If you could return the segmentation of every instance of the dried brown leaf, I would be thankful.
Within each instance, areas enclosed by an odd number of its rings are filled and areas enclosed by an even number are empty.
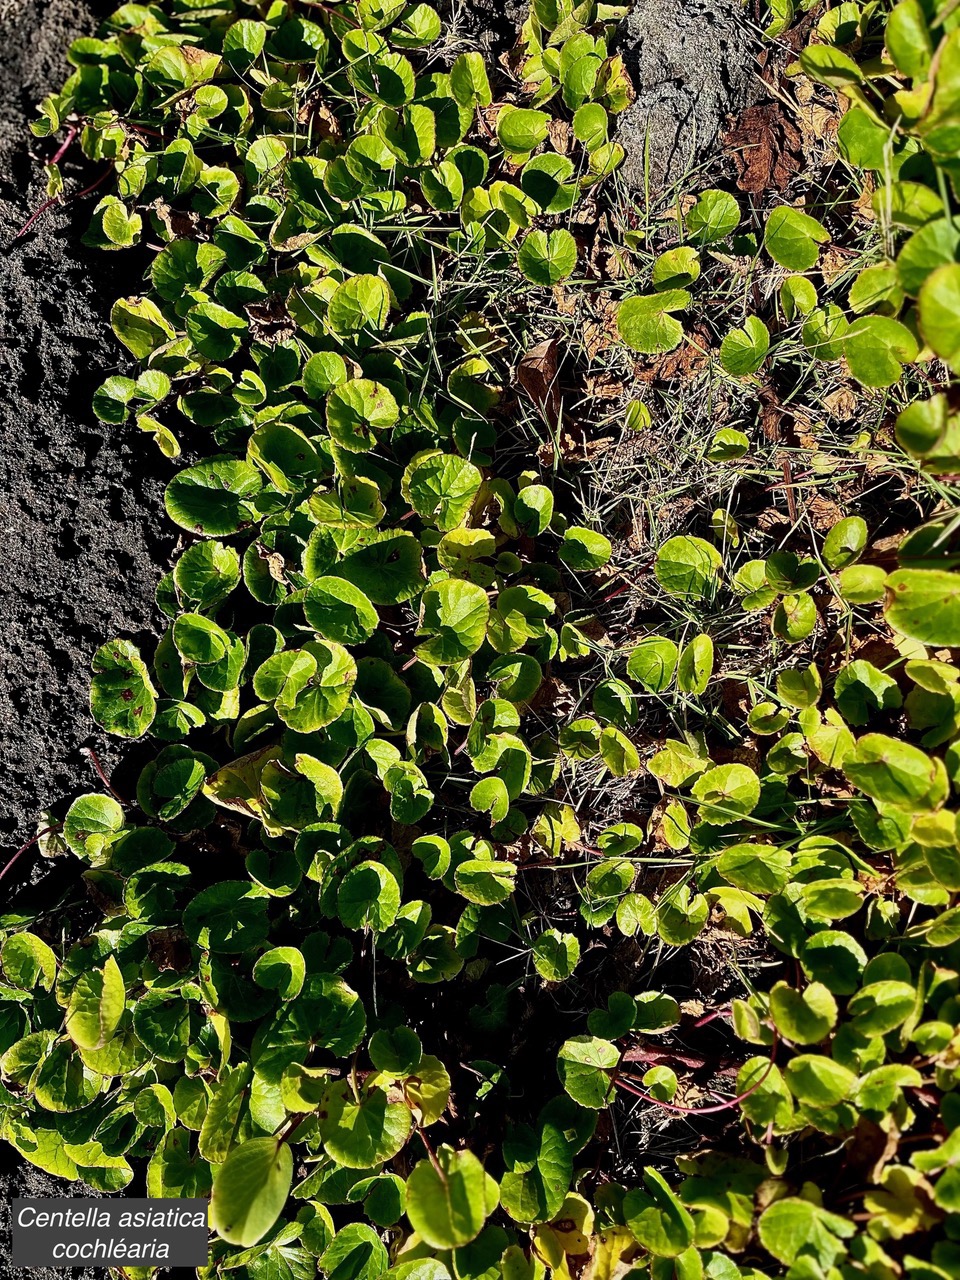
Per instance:
[[[752,194],[785,189],[794,175],[802,169],[805,159],[801,131],[786,115],[783,107],[777,101],[751,106],[742,113],[724,138],[725,147],[731,154],[738,171],[737,185],[739,189]]]
[[[550,427],[555,428],[560,424],[562,400],[556,384],[558,371],[558,342],[555,337],[538,344],[524,354],[517,368],[517,381],[540,411]]]

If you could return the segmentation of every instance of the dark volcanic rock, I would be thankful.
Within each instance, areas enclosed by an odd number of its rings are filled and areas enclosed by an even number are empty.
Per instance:
[[[27,127],[41,98],[60,84],[66,72],[65,53],[73,37],[95,33],[99,18],[116,7],[107,0],[0,0],[0,365],[3,371],[0,417],[0,532],[3,562],[0,585],[0,849],[14,847],[31,836],[39,811],[68,793],[98,785],[80,748],[96,741],[87,703],[90,659],[99,643],[116,635],[132,637],[154,628],[153,591],[172,537],[163,527],[161,474],[168,467],[149,438],[136,439],[135,428],[105,428],[91,412],[92,393],[105,376],[117,370],[121,352],[107,322],[112,301],[136,290],[143,266],[135,253],[103,254],[79,245],[97,195],[50,211],[15,245],[9,242],[44,197],[43,159],[49,159],[57,143],[33,139]],[[63,166],[69,189],[79,192],[102,172],[83,162],[75,145]],[[108,761],[119,753],[107,747]]]
[[[621,27],[616,41],[637,92],[636,100],[618,119],[617,139],[627,152],[621,175],[630,187],[645,189],[645,151],[649,145],[649,182],[654,192],[680,183],[693,167],[709,157],[728,116],[742,110],[752,100],[756,78],[754,65],[757,42],[741,0],[638,0]]]
[[[108,1273],[104,1268],[15,1268],[10,1261],[11,1201],[15,1198],[34,1198],[99,1195],[80,1182],[68,1183],[52,1177],[34,1166],[20,1161],[13,1149],[5,1144],[0,1144],[0,1280],[63,1280],[68,1275],[77,1280],[104,1280]]]

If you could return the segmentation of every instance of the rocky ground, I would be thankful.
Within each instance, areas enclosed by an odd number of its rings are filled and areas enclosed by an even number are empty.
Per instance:
[[[97,18],[112,7],[101,0],[35,0],[0,9],[0,336],[4,385],[0,404],[0,708],[0,848],[15,849],[33,834],[41,809],[95,780],[81,747],[94,741],[87,703],[90,659],[98,644],[116,634],[134,637],[155,627],[153,592],[169,539],[162,526],[161,458],[152,441],[100,424],[89,407],[94,389],[116,367],[120,351],[106,319],[114,299],[131,288],[131,261],[85,250],[78,242],[89,218],[90,200],[48,211],[25,236],[13,242],[18,229],[45,198],[43,160],[51,156],[51,142],[34,140],[27,130],[38,101],[64,78],[66,47],[75,36],[95,31]],[[97,177],[97,170],[67,160],[63,170],[73,191]]]

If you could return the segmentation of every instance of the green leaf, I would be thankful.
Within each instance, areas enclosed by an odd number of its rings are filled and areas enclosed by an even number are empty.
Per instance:
[[[698,778],[692,787],[692,794],[700,804],[699,814],[701,821],[715,825],[724,825],[735,821],[740,817],[750,814],[760,801],[760,784],[756,773],[747,766],[740,764],[727,764],[709,769]]]
[[[262,481],[256,469],[248,463],[220,454],[180,472],[167,486],[165,497],[166,510],[173,521],[191,533],[207,537],[221,537],[235,534],[255,522],[257,514],[252,501],[262,488]]]
[[[813,598],[807,591],[783,596],[774,614],[772,625],[773,630],[776,635],[789,643],[798,643],[806,639],[815,629],[818,617],[815,603]]]
[[[370,1038],[368,1049],[371,1060],[378,1071],[404,1076],[413,1074],[419,1063],[422,1055],[422,1046],[419,1038],[414,1031],[406,1027],[399,1027],[379,1030]]]
[[[409,599],[419,591],[423,584],[422,553],[419,543],[412,533],[396,530],[370,530],[357,538],[346,556],[335,565],[338,575],[360,588],[374,605],[395,605]]]
[[[859,987],[862,973],[867,961],[866,953],[857,941],[849,934],[840,930],[824,929],[810,937],[802,947],[800,958],[802,968],[808,978],[825,986],[835,995],[851,995]]]
[[[939,570],[899,569],[887,577],[885,615],[889,624],[904,635],[928,645],[954,647],[960,644],[960,575]]]
[[[412,1121],[410,1107],[401,1102],[391,1102],[384,1089],[366,1086],[356,1097],[348,1081],[334,1082],[324,1095],[319,1126],[326,1150],[340,1164],[350,1168],[369,1168],[391,1159],[401,1150],[410,1132]]]
[[[714,669],[714,643],[708,635],[702,634],[696,636],[686,644],[680,653],[677,669],[677,687],[679,692],[698,696],[705,692]]]
[[[554,929],[547,929],[534,942],[532,950],[534,965],[537,971],[544,980],[550,982],[562,982],[571,976],[579,962],[580,954],[580,945],[575,935],[561,933]]]
[[[592,102],[580,106],[575,112],[573,120],[573,134],[588,152],[593,152],[606,143],[608,139],[609,118],[606,109],[600,103]]]
[[[614,1092],[612,1073],[619,1063],[620,1055],[615,1045],[601,1038],[581,1035],[568,1040],[561,1046],[557,1058],[557,1069],[561,1083],[571,1098],[582,1106],[597,1110],[603,1109],[611,1102]]]
[[[124,813],[118,802],[112,797],[94,794],[78,797],[71,805],[64,819],[63,836],[68,847],[77,855],[96,862],[124,828]]]
[[[146,667],[136,647],[128,641],[114,640],[100,647],[94,657],[90,696],[91,713],[96,722],[109,732],[119,736],[135,738],[146,732],[155,717],[157,704],[155,690]]]
[[[401,896],[400,886],[392,872],[380,864],[372,861],[364,861],[351,868],[341,882],[337,896],[337,910],[342,923],[349,929],[371,929],[375,932],[382,932],[394,923],[400,906]]]
[[[607,563],[612,553],[612,547],[609,539],[604,535],[584,527],[571,525],[564,532],[563,538],[558,554],[561,561],[576,572],[591,572],[601,567]]]
[[[867,724],[872,714],[902,706],[902,696],[895,680],[864,660],[855,660],[842,667],[837,676],[834,688],[834,697],[839,710],[848,724],[858,726]]]
[[[652,282],[656,291],[673,288],[684,288],[698,279],[701,271],[700,259],[697,251],[688,246],[681,246],[662,253],[655,259],[652,270]]]
[[[214,302],[204,302],[196,305],[188,312],[185,324],[187,334],[197,351],[207,360],[222,362],[231,359],[239,349],[242,335],[248,330],[248,321]]]
[[[123,202],[115,196],[105,196],[98,204],[92,214],[90,227],[83,237],[83,243],[91,247],[109,250],[116,250],[130,247],[139,242],[142,229],[142,219],[139,214],[129,213]]]
[[[326,422],[331,436],[340,446],[353,452],[365,452],[377,444],[377,432],[393,427],[399,416],[399,409],[392,393],[386,386],[368,379],[352,379],[337,386],[328,394],[326,402]]]
[[[803,49],[800,56],[800,65],[805,75],[818,82],[843,91],[859,84],[864,80],[864,74],[857,62],[843,51],[828,44],[816,44]]]
[[[917,297],[929,277],[940,267],[955,263],[960,245],[960,232],[949,218],[937,218],[914,232],[904,243],[898,255],[895,268],[897,281],[903,292],[913,297]]]
[[[574,271],[577,261],[577,245],[572,235],[567,230],[560,228],[548,232],[540,230],[529,231],[522,243],[517,256],[518,267],[524,276],[533,283],[544,286],[552,286],[569,277]]]
[[[0,960],[5,978],[14,986],[26,991],[31,991],[39,984],[46,992],[52,989],[57,973],[57,961],[53,950],[38,936],[28,931],[8,934],[0,948]]]
[[[497,138],[504,151],[516,155],[523,155],[531,152],[545,140],[550,118],[545,112],[507,105],[500,110],[496,123]]]
[[[912,813],[937,809],[945,800],[948,788],[942,761],[928,755],[914,745],[874,732],[859,739],[854,753],[844,760],[843,770],[848,779],[874,800],[896,806]]]
[[[352,335],[367,329],[377,331],[382,330],[386,325],[391,307],[391,299],[388,286],[382,278],[368,274],[359,274],[344,281],[335,288],[328,303],[327,320],[334,332],[343,335]]]
[[[824,361],[838,360],[843,354],[843,337],[849,325],[842,309],[830,303],[827,307],[813,311],[804,324],[801,333],[804,346],[818,359]]]
[[[492,95],[482,54],[475,52],[466,52],[457,57],[450,69],[450,87],[454,97],[461,106],[468,107],[478,106],[487,107],[492,103]]]
[[[886,980],[870,983],[862,988],[848,1002],[848,1013],[853,1019],[852,1025],[857,1033],[866,1036],[876,1036],[885,1035],[899,1027],[911,1016],[917,1004],[917,991],[911,982]]]
[[[599,742],[599,751],[605,765],[615,777],[624,777],[639,771],[641,764],[639,754],[635,746],[617,726],[608,725],[601,732]]]
[[[146,361],[156,350],[174,339],[175,331],[154,302],[146,298],[119,299],[111,311],[111,320],[116,336],[138,361]]]
[[[670,685],[677,666],[679,651],[675,642],[665,637],[655,636],[646,636],[631,650],[627,665],[627,674],[651,692],[659,693],[665,691]]]
[[[951,263],[939,267],[928,276],[919,293],[918,306],[919,326],[924,339],[933,351],[948,364],[954,372],[960,372],[960,264]]]
[[[853,563],[859,558],[866,546],[868,538],[867,523],[860,517],[854,516],[842,519],[832,526],[824,541],[822,554],[824,561],[829,569],[838,571]]]
[[[456,868],[454,879],[457,891],[469,901],[484,906],[491,906],[507,900],[514,891],[516,872],[515,865],[504,860],[488,858],[477,858],[464,860]]]
[[[235,550],[217,541],[195,543],[180,557],[174,569],[174,581],[180,594],[201,608],[212,608],[219,604],[240,583],[240,558]]]
[[[251,1138],[234,1148],[216,1175],[209,1210],[209,1224],[226,1242],[246,1248],[253,1246],[264,1237],[280,1216],[292,1185],[293,1159],[290,1147],[274,1137]]]
[[[65,1018],[65,1029],[68,1036],[81,1049],[99,1049],[110,1040],[119,1023],[125,1007],[125,991],[123,979],[115,957],[111,955],[101,970],[89,970],[81,974],[73,988]]]
[[[730,884],[740,889],[756,894],[771,894],[780,892],[788,883],[790,876],[791,859],[789,853],[768,845],[744,843],[732,846],[723,851],[717,861],[717,871]]]
[[[510,796],[506,785],[500,777],[489,777],[480,780],[472,788],[470,794],[470,805],[475,811],[489,813],[493,823],[502,822],[508,814],[510,805]]]
[[[779,1033],[792,1043],[806,1045],[820,1043],[836,1026],[838,1012],[836,1001],[826,986],[817,982],[811,983],[800,993],[784,982],[777,982],[770,991],[770,1012]]]
[[[248,460],[260,467],[270,482],[282,493],[294,494],[314,485],[324,473],[324,464],[314,446],[304,433],[286,423],[270,422],[256,430],[248,442],[247,452]]]
[[[789,322],[801,315],[808,315],[815,308],[818,298],[816,289],[812,282],[803,275],[794,275],[788,277],[780,287],[780,296],[786,318]]]
[[[620,337],[631,349],[643,354],[661,354],[675,349],[684,338],[683,325],[670,313],[686,309],[690,303],[690,293],[681,289],[669,289],[652,295],[627,298],[621,303],[617,315],[617,326]]]
[[[268,913],[269,899],[248,882],[239,880],[226,880],[204,889],[193,898],[183,911],[182,920],[183,929],[189,938],[202,948],[228,954],[238,954],[265,941],[269,928]]]
[[[838,1264],[847,1254],[847,1247],[840,1242],[856,1233],[856,1226],[846,1218],[828,1212],[812,1201],[795,1197],[788,1197],[774,1202],[761,1216],[758,1225],[759,1242],[777,1260],[787,1266],[792,1265],[801,1254],[807,1255],[824,1271]]]
[[[403,491],[418,515],[444,532],[453,531],[466,520],[482,483],[482,475],[477,467],[456,455],[437,452],[419,456],[406,468],[402,484]]]
[[[290,1000],[299,995],[304,983],[306,968],[303,954],[294,946],[278,946],[270,949],[261,954],[253,966],[252,975],[255,982],[264,989],[277,991],[282,1000]]]
[[[929,69],[934,47],[926,16],[918,0],[902,0],[894,8],[889,16],[885,30],[885,43],[889,54],[899,71],[911,79],[921,80],[925,78]]]
[[[312,733],[336,721],[346,708],[357,677],[357,667],[350,653],[336,641],[307,641],[300,650],[287,651],[270,657],[257,669],[253,679],[254,691],[262,701],[273,703],[280,718],[289,727],[303,733]]]
[[[767,219],[764,234],[764,246],[775,262],[791,271],[802,272],[810,269],[816,264],[819,254],[818,246],[829,241],[829,234],[820,222],[799,210],[784,204],[773,210]]]
[[[701,193],[692,209],[686,214],[685,223],[688,234],[699,244],[706,244],[725,239],[735,231],[740,221],[740,212],[736,199],[729,193],[715,189],[708,189]]]
[[[917,343],[912,333],[903,325],[891,318],[879,315],[867,315],[855,320],[847,329],[843,337],[843,349],[853,376],[865,386],[877,388],[890,386],[899,381],[903,372],[903,365],[914,361],[919,353]]]
[[[656,1258],[676,1258],[689,1248],[694,1238],[694,1219],[669,1187],[661,1175],[652,1169],[644,1169],[643,1177],[647,1190],[633,1189],[624,1197],[623,1212],[627,1225],[636,1240]]]
[[[450,665],[461,661],[475,653],[483,642],[490,613],[490,605],[485,591],[475,584],[459,580],[448,579],[427,588],[422,595],[418,634],[429,637],[417,646],[416,653],[422,660],[439,665]]]
[[[212,620],[196,613],[184,613],[178,617],[174,624],[172,632],[174,644],[185,661],[196,664],[210,664],[219,662],[229,652],[231,645],[230,636]]]
[[[495,1181],[486,1173],[477,1157],[470,1150],[456,1151],[442,1144],[436,1151],[436,1167],[431,1160],[423,1160],[415,1166],[407,1181],[407,1215],[414,1230],[432,1248],[441,1249],[460,1248],[477,1238],[486,1220],[496,1207],[499,1199],[499,1190]]]
[[[786,1067],[785,1078],[789,1088],[796,1098],[807,1106],[818,1108],[834,1107],[848,1096],[856,1083],[857,1077],[853,1072],[826,1056],[815,1054],[801,1054],[792,1059]]]
[[[359,645],[371,637],[379,625],[378,614],[367,596],[356,586],[337,576],[323,576],[310,583],[303,598],[303,612],[308,623],[321,637],[346,645]]]
[[[714,591],[722,561],[719,553],[713,545],[700,538],[688,536],[678,536],[668,540],[658,551],[654,567],[656,578],[668,594],[686,599],[700,600],[708,598]]]
[[[838,576],[837,583],[841,598],[852,604],[868,604],[878,602],[884,598],[887,576],[885,570],[878,566],[863,565],[857,564],[841,570]]]
[[[720,349],[720,362],[725,371],[734,376],[746,376],[757,372],[767,357],[770,343],[768,328],[757,316],[748,316],[742,327],[731,330],[723,338]]]
[[[379,1237],[378,1233],[365,1223],[351,1223],[339,1230],[316,1262],[320,1272],[329,1280],[376,1280],[386,1273],[389,1261],[387,1252]],[[436,1280],[431,1275],[422,1280]]]

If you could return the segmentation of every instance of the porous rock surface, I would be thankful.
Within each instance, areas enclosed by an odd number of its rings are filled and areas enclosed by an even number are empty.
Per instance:
[[[99,1194],[78,1182],[70,1183],[52,1177],[32,1165],[20,1162],[15,1151],[5,1144],[0,1144],[0,1280],[62,1280],[69,1275],[74,1280],[107,1280],[109,1273],[105,1268],[21,1268],[13,1266],[11,1259],[12,1202],[14,1198],[32,1198],[94,1196]]]
[[[728,118],[742,111],[753,99],[757,82],[755,66],[758,39],[751,29],[743,0],[637,0],[617,34],[617,46],[636,90],[636,100],[617,118],[617,138],[627,153],[620,173],[627,186],[640,190],[660,191],[677,186],[711,155]]]
[[[103,0],[0,0],[0,491],[0,864],[34,833],[39,812],[65,795],[100,786],[81,748],[94,743],[109,764],[120,753],[93,732],[88,706],[90,660],[100,642],[118,635],[132,638],[155,629],[154,588],[172,540],[162,513],[163,458],[149,437],[136,438],[135,427],[105,427],[90,409],[92,392],[123,358],[107,322],[111,304],[120,295],[136,292],[143,266],[135,252],[106,254],[79,244],[97,195],[48,212],[23,239],[10,244],[18,229],[45,198],[44,162],[58,143],[34,139],[27,129],[39,101],[61,83],[68,69],[64,56],[72,38],[96,32],[98,21],[116,6]],[[76,145],[63,165],[69,188],[77,192],[101,175],[98,168],[82,163]]]

